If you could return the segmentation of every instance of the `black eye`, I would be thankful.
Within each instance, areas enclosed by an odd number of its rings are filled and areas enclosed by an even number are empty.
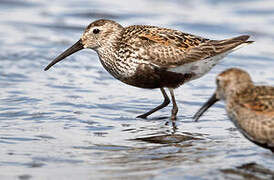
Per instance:
[[[216,84],[219,85],[220,81],[219,79],[216,79]]]
[[[97,34],[101,31],[100,30],[96,28],[97,29],[93,29],[93,33],[96,34]]]

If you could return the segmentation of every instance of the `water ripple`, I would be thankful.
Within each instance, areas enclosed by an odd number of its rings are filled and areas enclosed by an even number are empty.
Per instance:
[[[142,0],[136,2],[123,0],[110,2],[105,0],[55,1],[40,0],[38,1],[0,0],[0,45],[1,49],[0,56],[0,122],[1,166],[0,179],[87,179],[94,177],[100,179],[230,179],[236,176],[242,179],[246,177],[266,179],[271,177],[274,159],[270,152],[256,146],[245,139],[234,127],[227,117],[223,103],[218,103],[204,115],[198,123],[193,123],[192,116],[215,90],[215,75],[229,67],[238,67],[246,69],[251,75],[255,83],[273,85],[273,54],[274,24],[273,17],[274,7],[272,1],[228,0],[166,1]],[[247,33],[255,43],[234,52],[205,76],[182,86],[175,91],[179,111],[177,121],[172,123],[169,119],[172,104],[146,119],[140,119],[135,117],[159,105],[163,99],[159,90],[146,90],[127,86],[111,77],[102,67],[96,53],[89,50],[76,53],[47,72],[43,70],[51,60],[79,39],[86,25],[98,18],[113,19],[125,26],[135,24],[148,24],[177,29],[195,34],[218,39],[227,38]]]

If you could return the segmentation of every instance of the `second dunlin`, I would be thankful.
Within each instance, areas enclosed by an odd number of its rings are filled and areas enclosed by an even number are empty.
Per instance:
[[[194,116],[194,118],[196,121],[202,116],[205,111],[209,108],[216,102],[223,99],[226,103],[226,109],[227,113],[231,120],[244,136],[251,141],[256,144],[262,147],[269,149],[274,153],[274,87],[268,86],[255,86],[252,81],[248,73],[240,69],[235,68],[231,68],[223,72],[217,76],[216,81],[217,87],[216,91],[212,96],[200,109]]]

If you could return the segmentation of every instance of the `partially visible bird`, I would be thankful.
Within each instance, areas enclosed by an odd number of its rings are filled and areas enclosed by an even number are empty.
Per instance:
[[[169,89],[173,105],[171,119],[175,120],[178,110],[173,90],[186,82],[199,78],[205,74],[223,58],[229,53],[244,45],[252,43],[252,41],[246,41],[250,37],[245,35],[224,40],[212,40],[181,32],[181,31],[153,26],[139,25],[124,27],[114,21],[110,20],[100,19],[88,25],[79,41],[78,41],[55,59],[44,69],[47,70],[55,64],[70,55],[84,48],[89,48],[96,51],[104,68],[117,79],[127,84],[137,87],[150,89],[159,88],[164,98],[164,102],[155,108],[137,117],[145,118],[151,114],[167,106],[171,101],[163,88]]]
[[[195,122],[199,119],[207,109],[211,107],[214,103],[220,100],[224,100],[226,104],[226,109],[227,113],[231,120],[243,135],[248,139],[254,143],[262,147],[270,149],[274,154],[274,87],[270,86],[255,86],[252,81],[248,73],[243,70],[236,68],[231,68],[219,74],[216,79],[217,88],[215,92],[212,96],[199,110],[194,116]]]

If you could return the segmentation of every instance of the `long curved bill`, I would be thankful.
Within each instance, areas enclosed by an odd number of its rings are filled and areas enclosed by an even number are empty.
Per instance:
[[[214,104],[218,101],[220,100],[218,98],[217,100],[216,93],[214,93],[208,101],[199,109],[193,117],[194,121],[196,121],[196,123],[199,119],[204,113],[207,109],[208,109]]]
[[[60,61],[64,59],[68,56],[84,48],[82,43],[81,39],[78,41],[73,45],[61,54],[50,63],[44,70],[46,71],[54,65]]]

